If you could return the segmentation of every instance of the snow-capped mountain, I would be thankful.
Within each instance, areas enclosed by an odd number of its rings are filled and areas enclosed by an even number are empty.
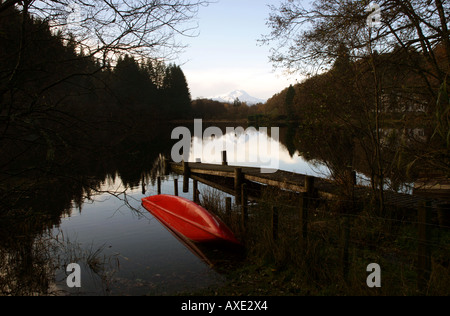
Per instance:
[[[237,99],[239,99],[239,101],[247,103],[249,105],[254,105],[260,103],[264,103],[267,101],[265,100],[256,98],[256,97],[251,96],[246,92],[242,90],[236,90],[227,94],[221,95],[215,97],[211,97],[210,99],[221,102],[232,103]]]

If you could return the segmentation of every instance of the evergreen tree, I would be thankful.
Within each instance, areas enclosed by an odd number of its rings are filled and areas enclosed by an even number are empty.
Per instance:
[[[159,97],[157,88],[151,79],[146,66],[142,66],[132,57],[127,55],[119,59],[113,73],[113,90],[117,98],[118,107],[119,113],[118,117],[128,117],[133,124],[137,121],[141,120],[145,117],[146,120],[151,119],[155,119],[158,115],[157,111]]]
[[[180,67],[172,64],[167,67],[163,85],[165,99],[164,100],[167,104],[167,113],[170,118],[183,118],[188,116],[191,112],[191,97],[186,78],[183,72]]]
[[[293,107],[295,94],[296,93],[294,87],[291,85],[290,85],[287,91],[287,92],[285,100],[285,106],[287,117],[288,120],[292,120],[294,117],[294,111]]]

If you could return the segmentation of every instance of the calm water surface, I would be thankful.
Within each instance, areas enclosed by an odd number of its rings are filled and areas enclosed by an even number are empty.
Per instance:
[[[146,186],[147,191],[144,196],[141,187],[128,189],[125,194],[117,193],[115,197],[109,193],[100,194],[85,202],[81,209],[73,208],[71,214],[64,217],[60,225],[53,230],[53,235],[66,242],[77,244],[83,250],[79,251],[95,252],[100,248],[98,255],[103,263],[100,273],[95,273],[87,265],[84,259],[79,261],[82,268],[82,287],[78,289],[69,289],[65,283],[66,274],[61,270],[57,276],[58,289],[71,294],[94,295],[171,295],[186,292],[186,293],[218,285],[223,281],[223,277],[186,247],[141,206],[141,198],[153,194],[156,188],[150,184]],[[165,194],[173,194],[173,181],[170,177],[163,182],[163,190]],[[123,187],[118,179],[111,186],[103,188],[113,192],[122,191]]]
[[[141,198],[157,194],[156,177],[162,174],[160,166],[161,155],[170,156],[170,151],[175,141],[170,142],[171,128],[167,126],[167,130],[145,142],[132,140],[105,157],[86,157],[80,153],[80,160],[56,172],[48,174],[37,183],[31,192],[21,194],[20,202],[15,205],[19,218],[2,219],[0,236],[0,291],[14,295],[44,294],[69,295],[162,295],[186,294],[202,290],[212,291],[224,282],[223,267],[211,264],[219,253],[213,249],[203,249],[205,256],[194,251],[174,236],[141,206]],[[326,168],[306,162],[296,150],[280,142],[276,142],[279,169],[319,176],[326,176]],[[253,157],[258,150],[252,141],[255,136],[270,137],[252,132],[238,139],[231,135],[201,139],[192,138],[192,144],[201,143],[207,148],[218,148],[217,142],[229,141],[243,157]],[[69,288],[66,282],[69,272],[64,271],[69,263],[78,263],[81,268],[81,288]],[[220,160],[220,150],[202,152],[199,157],[191,147],[190,162],[200,158],[203,162],[214,163]],[[162,177],[162,194],[174,194],[174,175]],[[250,161],[229,158],[230,165],[246,165],[259,167],[257,157]],[[188,193],[182,193],[182,176],[178,182],[180,195],[192,199],[192,181]],[[200,184],[199,188],[201,195],[210,188]],[[287,133],[280,140],[290,139]]]
[[[192,252],[165,228],[149,213],[141,205],[141,198],[156,194],[156,186],[148,179],[142,179],[140,184],[133,187],[126,187],[118,175],[113,179],[107,179],[98,191],[106,191],[85,200],[80,207],[73,207],[70,213],[63,218],[60,225],[53,229],[53,235],[61,240],[78,245],[82,253],[99,251],[97,255],[103,263],[99,272],[92,271],[84,260],[80,260],[82,268],[82,287],[78,289],[69,289],[65,282],[67,274],[62,271],[57,272],[57,288],[65,293],[85,295],[169,295],[219,286],[225,279],[206,262]],[[278,156],[280,169],[314,175],[323,176],[326,172],[325,168],[310,165],[297,153],[291,155],[283,144],[277,143],[279,149]],[[173,176],[163,178],[162,187],[162,194],[174,194],[174,185]],[[205,152],[201,158],[203,162],[217,162],[217,156],[210,156]],[[203,145],[211,147],[211,142],[221,142],[223,139],[203,139]],[[241,144],[236,148],[253,153],[257,150]],[[253,165],[245,161],[231,161],[230,164]],[[181,194],[181,196],[192,198],[192,193]],[[194,162],[196,157],[191,154],[190,160]],[[202,141],[194,138],[192,144]],[[207,187],[201,185],[200,192]],[[180,176],[180,193],[182,181]]]

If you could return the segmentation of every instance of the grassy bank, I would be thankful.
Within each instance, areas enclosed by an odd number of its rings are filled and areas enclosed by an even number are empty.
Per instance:
[[[435,217],[430,225],[431,266],[428,285],[419,289],[417,281],[418,239],[416,214],[399,210],[389,210],[390,217],[380,217],[368,201],[354,204],[344,199],[326,200],[317,198],[309,209],[308,234],[304,247],[300,241],[300,199],[294,195],[281,195],[277,192],[266,192],[262,201],[250,206],[248,228],[243,231],[239,207],[235,206],[230,214],[226,213],[224,207],[224,196],[216,190],[208,190],[202,193],[202,202],[205,207],[219,215],[236,233],[245,245],[247,257],[225,273],[227,281],[224,286],[195,294],[205,295],[236,296],[254,295],[273,296],[308,295],[399,295],[403,296],[420,295],[448,295],[450,291],[450,229],[439,224]],[[367,283],[368,275],[367,266],[372,263],[378,263],[381,268],[381,288],[368,288]],[[277,206],[279,214],[278,235],[274,240],[272,226],[272,206]]]

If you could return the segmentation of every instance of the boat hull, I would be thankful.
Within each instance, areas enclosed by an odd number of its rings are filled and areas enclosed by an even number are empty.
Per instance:
[[[143,207],[159,220],[163,224],[168,228],[181,237],[183,237],[195,242],[200,243],[219,241],[224,241],[236,244],[240,243],[234,236],[230,229],[218,218],[210,213],[205,209],[191,201],[185,198],[167,195],[157,195],[142,199],[142,203]]]

